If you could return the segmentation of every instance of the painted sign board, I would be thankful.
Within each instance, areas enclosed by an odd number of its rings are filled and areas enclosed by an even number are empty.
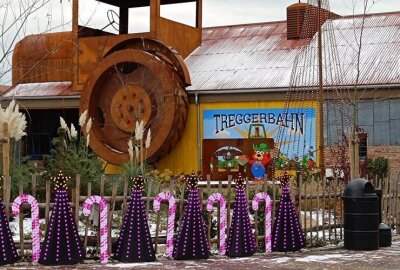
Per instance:
[[[296,159],[300,159],[304,156],[312,153],[315,161],[316,138],[315,121],[315,108],[310,107],[308,108],[291,108],[285,111],[284,108],[263,108],[251,109],[247,108],[223,109],[207,109],[203,111],[203,143],[206,142],[203,146],[203,171],[206,166],[209,166],[209,160],[206,160],[205,153],[210,151],[206,149],[207,141],[212,140],[240,139],[245,141],[251,139],[272,139],[273,143],[272,147],[269,147],[268,152],[272,155],[276,157],[278,152],[288,160]],[[254,150],[261,145],[256,143]],[[253,145],[251,142],[247,144]],[[245,153],[248,155],[252,153]],[[235,145],[230,146],[235,147]]]

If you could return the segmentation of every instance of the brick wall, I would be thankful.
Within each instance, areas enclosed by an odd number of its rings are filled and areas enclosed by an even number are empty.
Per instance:
[[[389,159],[389,163],[390,171],[400,171],[400,146],[369,146],[368,149],[368,157],[371,158],[383,157]]]
[[[397,171],[400,172],[400,146],[368,146],[368,157],[371,158],[376,158],[381,157],[388,158],[389,160],[390,171],[395,172]],[[331,152],[327,146],[325,149],[325,161],[326,167],[330,167],[336,164],[338,164],[338,157],[334,155],[332,155],[332,150]]]

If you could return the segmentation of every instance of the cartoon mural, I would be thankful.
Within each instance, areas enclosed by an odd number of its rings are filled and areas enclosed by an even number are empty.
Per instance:
[[[203,111],[203,172],[206,165],[210,171],[225,172],[233,174],[240,172],[257,181],[262,180],[268,171],[268,167],[273,165],[278,169],[300,169],[304,167],[315,167],[315,151],[316,147],[315,126],[315,108],[291,108],[285,112],[284,108],[266,108],[262,109],[216,109]],[[205,152],[211,151],[209,146],[212,140],[226,142],[219,148],[213,150],[214,154],[209,158],[205,158]],[[242,145],[247,145],[245,150],[238,145],[239,140]],[[272,140],[272,144],[268,145],[266,140]]]

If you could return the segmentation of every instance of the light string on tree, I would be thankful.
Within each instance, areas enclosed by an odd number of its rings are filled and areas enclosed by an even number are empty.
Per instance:
[[[219,251],[220,255],[225,255],[226,251],[226,239],[227,217],[227,204],[226,200],[222,194],[220,193],[214,193],[209,196],[209,197],[207,201],[207,211],[211,213],[214,209],[213,204],[215,203],[214,202],[218,201],[220,206],[220,213],[219,230],[220,234],[219,245]]]
[[[248,202],[244,191],[245,183],[247,179],[239,173],[237,178],[233,180],[236,185],[236,190],[235,203],[232,220],[229,232],[228,240],[227,249],[226,255],[232,257],[241,257],[250,256],[254,254],[256,250],[256,241],[252,230],[252,226],[250,222],[248,207]]]
[[[183,216],[174,245],[173,255],[174,259],[180,260],[189,259],[206,259],[209,255],[209,244],[207,240],[206,226],[202,217],[201,202],[199,196],[199,190],[197,185],[200,179],[193,170],[192,175],[185,176],[184,180],[186,185],[189,190],[187,200],[187,202]]]
[[[114,252],[114,259],[127,263],[138,262],[149,262],[155,260],[155,252],[152,243],[148,222],[147,212],[142,197],[142,191],[144,187],[144,184],[147,179],[143,178],[141,174],[131,178],[132,184],[131,199],[128,205]]]
[[[0,266],[2,265],[11,264],[15,263],[18,258],[17,250],[13,239],[9,224],[8,219],[5,212],[5,207],[1,195],[0,198]],[[0,180],[2,181],[4,180],[4,176],[0,176]],[[1,191],[1,185],[0,187],[0,193]]]
[[[95,195],[91,196],[86,199],[83,205],[83,213],[85,216],[89,216],[91,212],[91,210],[94,204],[98,204],[100,209],[100,259],[101,263],[107,263],[108,261],[109,254],[108,253],[108,206],[106,201],[103,197]]]
[[[71,210],[66,189],[67,187],[67,181],[71,179],[71,177],[65,175],[60,171],[58,175],[52,178],[55,184],[56,190],[54,206],[52,212],[48,228],[47,228],[45,240],[43,244],[40,256],[39,263],[50,265],[57,265],[74,264],[80,262],[84,257],[84,253],[81,244],[76,223]]]
[[[153,210],[156,212],[160,211],[160,206],[161,202],[166,200],[168,203],[168,223],[167,230],[166,251],[165,256],[168,257],[172,257],[174,245],[173,244],[174,238],[173,240],[175,224],[176,206],[176,201],[174,197],[171,193],[167,192],[161,192],[155,197],[153,205]]]
[[[305,241],[304,237],[297,214],[296,214],[294,205],[290,197],[290,190],[288,185],[290,178],[289,174],[285,171],[283,176],[280,179],[282,190],[282,194],[280,199],[273,231],[273,236],[272,249],[275,251],[279,251],[283,252],[299,250],[305,246]]]
[[[255,212],[259,209],[259,205],[260,201],[264,200],[265,202],[265,214],[264,218],[265,218],[264,222],[265,230],[265,252],[268,253],[272,252],[272,248],[271,243],[272,242],[271,235],[271,226],[272,220],[271,216],[272,212],[272,201],[269,195],[265,192],[260,192],[255,195],[252,201],[252,207]]]

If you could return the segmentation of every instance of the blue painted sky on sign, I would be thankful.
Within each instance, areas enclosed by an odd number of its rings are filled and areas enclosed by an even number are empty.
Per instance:
[[[297,156],[301,157],[309,151],[316,148],[315,113],[315,108],[310,108],[306,109],[302,108],[293,108],[289,109],[287,114],[284,114],[282,108],[267,108],[263,109],[234,109],[212,110],[204,110],[203,115],[203,135],[204,139],[246,138],[256,136],[265,137],[274,139],[275,143],[282,142],[280,149],[281,153],[291,158]]]

